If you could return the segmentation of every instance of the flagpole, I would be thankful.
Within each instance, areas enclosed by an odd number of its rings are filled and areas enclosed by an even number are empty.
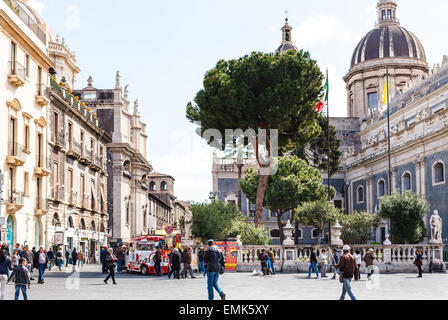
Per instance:
[[[388,159],[389,165],[388,176],[389,180],[388,184],[389,194],[390,196],[392,193],[392,176],[391,155],[391,147],[390,126],[390,113],[389,92],[389,80],[388,67],[386,67],[386,71],[387,91],[387,113],[388,133]]]
[[[329,86],[328,67],[326,70],[327,92],[326,91],[327,99],[327,156],[328,160],[327,165],[327,171],[328,177],[327,181],[328,193],[328,214],[330,213],[331,193],[331,175],[330,158],[330,154],[331,150],[330,145],[330,118],[329,97]],[[331,222],[329,225],[328,241],[331,246]]]

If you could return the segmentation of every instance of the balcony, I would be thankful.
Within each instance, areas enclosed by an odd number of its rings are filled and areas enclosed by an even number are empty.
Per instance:
[[[67,154],[68,156],[73,158],[78,159],[81,157],[82,153],[82,148],[81,144],[77,142],[73,139],[73,140],[69,142],[69,149]]]
[[[51,161],[49,158],[41,156],[40,157],[38,156],[36,160],[36,165],[34,171],[36,176],[43,177],[49,176],[51,172]]]
[[[4,1],[17,15],[30,29],[39,39],[43,44],[46,44],[46,33],[40,28],[38,24],[35,23],[35,19],[31,18],[27,12],[19,5],[18,5],[16,0],[4,0]]]
[[[42,84],[38,84],[35,98],[36,103],[42,107],[43,107],[49,104],[49,101],[47,97],[46,99],[46,90],[47,90],[46,86]]]
[[[79,206],[79,198],[76,192],[72,191],[70,192],[69,190],[68,195],[68,205],[71,206]]]
[[[40,197],[36,197],[35,204],[35,215],[37,216],[41,216],[45,215],[48,211],[48,203],[46,198]]]
[[[16,190],[6,190],[6,197],[7,197],[5,201],[6,203],[6,209],[8,213],[15,213],[21,209],[24,205],[24,193]]]
[[[81,197],[81,208],[84,209],[88,209],[86,210],[90,209],[90,203],[89,199],[90,200],[88,196],[86,195],[85,195]]]
[[[9,83],[17,87],[22,87],[25,83],[25,69],[21,64],[16,61],[10,61],[8,64],[9,71],[8,78]]]
[[[65,195],[64,188],[59,186],[55,186],[57,187],[52,187],[51,192],[52,197],[55,202],[64,202],[65,200]]]
[[[54,137],[55,139],[55,147],[60,150],[65,150],[66,143],[65,140],[65,136],[64,132],[60,132]]]
[[[102,160],[99,156],[95,155],[93,158],[93,160],[90,166],[93,170],[97,171],[101,171],[103,169],[103,165]]]
[[[81,162],[87,164],[85,165],[90,165],[92,162],[92,151],[86,147],[85,146],[81,156],[80,161]]]
[[[20,144],[16,143],[11,143],[11,141],[8,145],[8,153],[7,158],[6,160],[7,164],[18,167],[23,166],[26,160],[26,154],[24,146]]]

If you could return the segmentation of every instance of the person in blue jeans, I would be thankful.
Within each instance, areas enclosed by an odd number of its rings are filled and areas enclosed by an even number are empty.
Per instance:
[[[216,290],[220,296],[221,300],[225,300],[226,296],[218,284],[219,276],[224,272],[225,264],[224,256],[222,252],[214,244],[214,240],[209,240],[208,243],[209,247],[204,254],[204,262],[206,266],[207,270],[207,280],[208,300],[214,300],[214,290]]]
[[[41,246],[39,250],[35,253],[34,258],[34,265],[38,267],[39,275],[38,280],[38,284],[43,284],[44,282],[44,273],[47,267],[48,263],[48,258],[47,254],[44,250],[44,246]]]
[[[201,246],[197,254],[198,262],[198,272],[201,273],[205,273],[204,266],[204,248],[202,247]]]
[[[341,295],[340,300],[345,300],[346,294],[348,294],[352,300],[357,300],[352,291],[351,282],[354,276],[356,282],[359,280],[358,274],[358,267],[355,259],[350,253],[351,248],[347,244],[343,248],[344,254],[340,258],[339,263],[337,267],[342,274],[343,280],[343,286]]]
[[[318,279],[319,277],[318,269],[317,268],[317,256],[314,250],[314,248],[311,248],[310,261],[310,263],[308,275],[308,279],[312,278],[311,277],[311,273],[314,268],[314,270],[316,274],[316,278],[314,279]]]
[[[12,280],[15,284],[15,300],[19,299],[20,292],[21,290],[25,301],[28,300],[27,291],[27,286],[29,290],[30,288],[30,283],[31,285],[30,279],[29,272],[27,268],[27,263],[26,259],[22,258],[19,261],[19,266],[16,267],[9,278],[8,279],[8,283]]]

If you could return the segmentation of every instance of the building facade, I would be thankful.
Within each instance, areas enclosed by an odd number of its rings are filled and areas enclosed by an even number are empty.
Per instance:
[[[0,1],[0,58],[2,62],[0,66],[0,81],[1,85],[0,106],[0,125],[4,130],[0,138],[0,169],[3,183],[0,187],[2,191],[0,205],[0,215],[5,218],[6,223],[3,227],[1,240],[7,242],[11,248],[14,243],[25,243],[37,247],[45,244],[45,219],[47,211],[45,200],[48,189],[48,177],[50,173],[46,161],[48,157],[48,150],[47,146],[49,101],[46,97],[46,89],[49,69],[52,63],[47,55],[47,39],[46,26],[37,14],[28,7],[24,1]]]

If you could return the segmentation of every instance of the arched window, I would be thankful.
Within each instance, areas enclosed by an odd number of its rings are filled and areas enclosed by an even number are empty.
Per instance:
[[[126,208],[126,224],[129,225],[129,212],[130,208],[129,210],[129,205],[127,205]]]
[[[61,225],[58,214],[56,212],[53,217],[52,224],[52,225],[56,227]]]
[[[441,161],[439,161],[435,163],[433,167],[433,183],[434,185],[438,184],[442,184],[445,183],[445,170],[444,163]]]
[[[95,223],[92,219],[91,226],[91,231],[96,231],[96,228]]]
[[[150,187],[150,191],[156,191],[156,184],[153,180],[150,184],[149,189]]]
[[[80,229],[82,230],[86,230],[86,227],[84,219],[82,218],[80,221]]]
[[[72,217],[69,217],[68,220],[68,227],[70,228],[74,228],[73,221]]]
[[[409,172],[405,172],[402,177],[402,191],[412,191],[411,178],[411,176]]]
[[[363,203],[364,201],[364,188],[361,186],[360,185],[357,189],[357,203]]]
[[[161,190],[163,191],[167,191],[168,189],[167,188],[167,184],[164,180],[161,184]]]
[[[105,233],[105,228],[104,223],[101,223],[100,227],[100,231],[101,233]]]
[[[312,239],[318,239],[319,235],[318,229],[313,229],[312,232]]]
[[[379,199],[385,195],[385,183],[384,179],[382,179],[378,181],[377,191],[378,199]]]

